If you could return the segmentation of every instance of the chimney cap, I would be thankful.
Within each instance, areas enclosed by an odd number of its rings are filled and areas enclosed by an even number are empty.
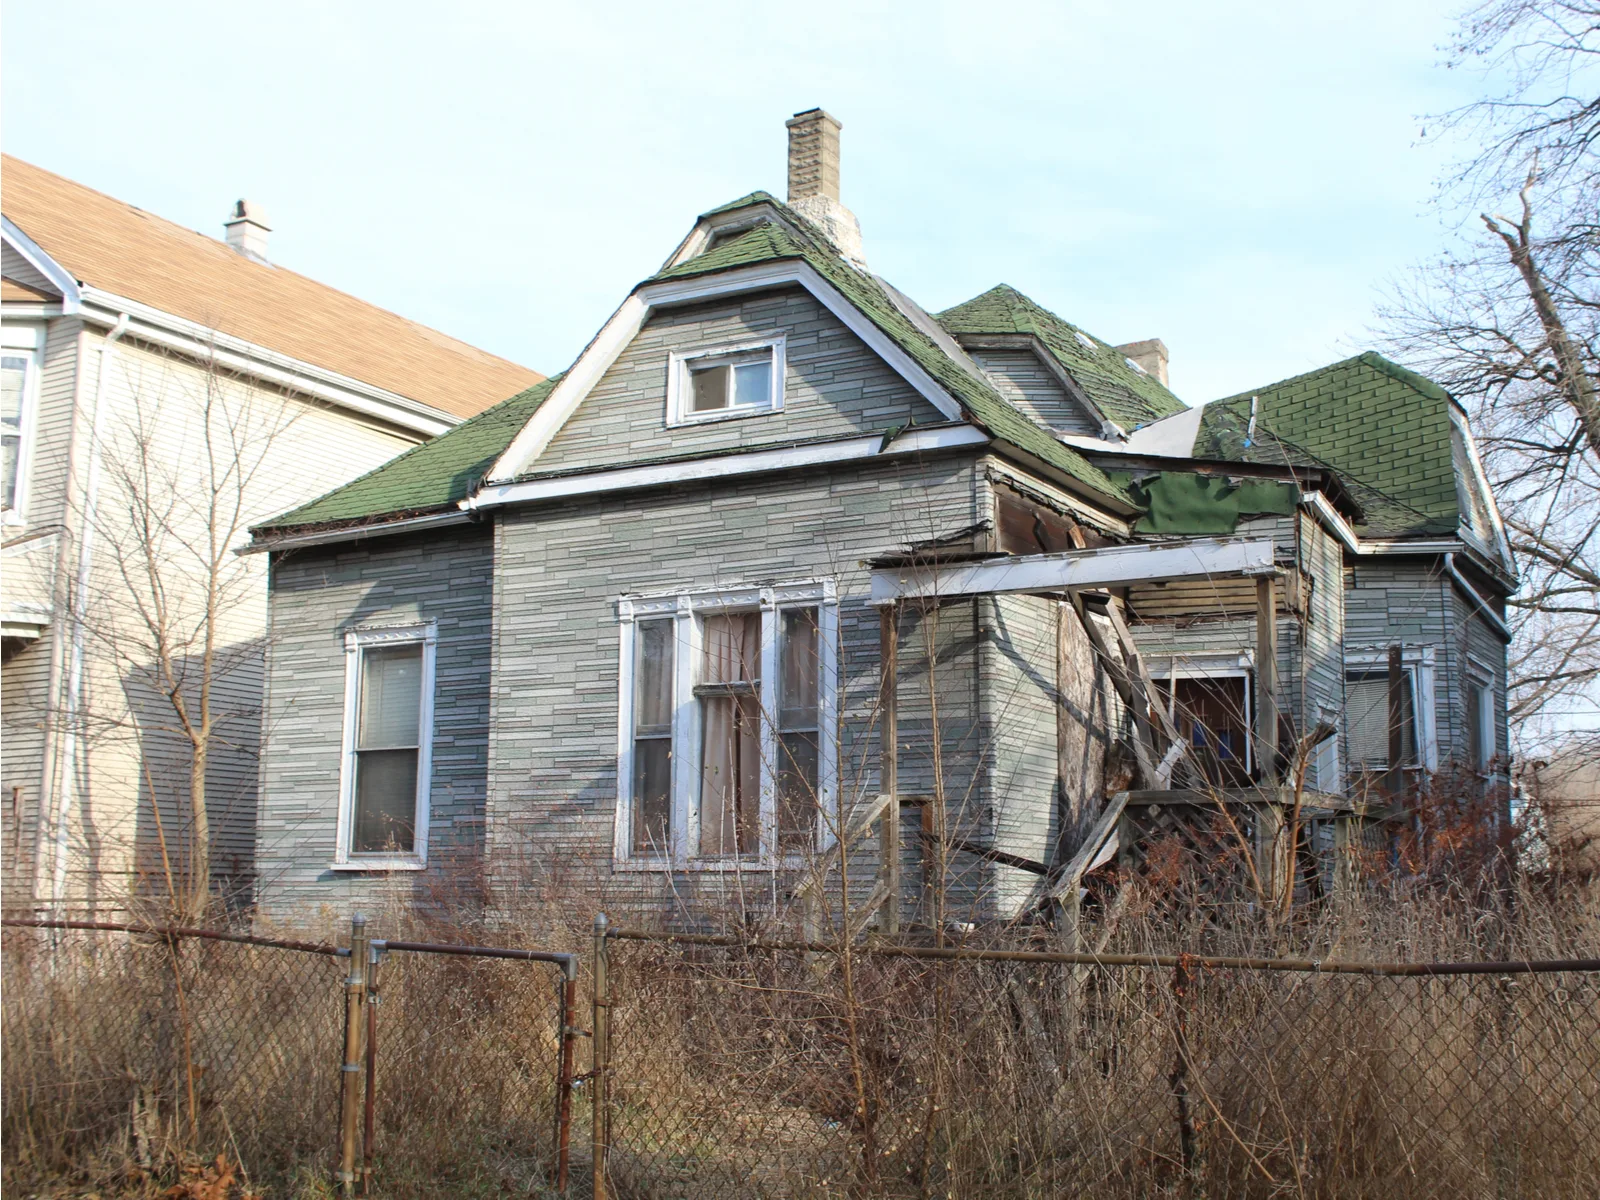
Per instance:
[[[786,123],[787,127],[804,124],[810,124],[817,121],[824,120],[831,122],[835,127],[842,129],[842,123],[830,113],[820,107],[814,107],[794,114]]]
[[[234,203],[225,226],[248,222],[270,231],[271,227],[267,222],[268,218],[262,206],[245,198],[241,198]]]

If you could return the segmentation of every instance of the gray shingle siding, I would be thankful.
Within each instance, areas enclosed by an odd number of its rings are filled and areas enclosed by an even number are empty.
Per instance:
[[[610,864],[616,796],[618,661],[617,599],[620,595],[834,577],[840,597],[840,789],[848,799],[877,792],[878,613],[868,602],[868,575],[862,560],[917,540],[969,526],[977,520],[973,461],[946,457],[926,461],[894,460],[841,467],[827,473],[793,474],[585,499],[508,511],[497,528],[495,596],[496,626],[487,841],[497,889],[508,890],[586,864],[602,877]],[[609,885],[646,904],[682,902],[729,885],[723,877],[691,872],[673,882],[672,896],[658,873],[628,872]],[[954,698],[941,722],[950,764],[958,772],[972,740]],[[908,693],[902,789],[918,787],[915,702]]]
[[[790,287],[654,313],[538,459],[536,471],[616,464],[635,460],[823,437],[841,437],[883,431],[913,422],[938,422],[946,419],[822,305],[800,287]],[[787,365],[783,409],[779,412],[672,428],[665,424],[669,353],[741,343],[782,333],[785,337]]]
[[[970,350],[969,354],[995,382],[998,391],[1034,419],[1058,431],[1087,436],[1100,437],[1100,422],[1079,402],[1068,394],[1056,377],[1031,350]]]
[[[322,906],[378,905],[392,899],[446,899],[473,880],[482,849],[488,739],[491,589],[494,541],[488,527],[468,525],[422,536],[365,541],[278,555],[272,565],[272,603],[257,857],[259,905],[270,916]],[[338,810],[345,681],[344,632],[350,628],[436,621],[437,635],[428,869],[420,872],[387,874],[332,871]]]

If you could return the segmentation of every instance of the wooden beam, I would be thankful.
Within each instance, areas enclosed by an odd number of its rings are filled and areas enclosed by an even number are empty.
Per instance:
[[[1045,864],[1000,850],[959,839],[948,839],[947,845],[953,851],[964,852],[988,861],[1008,866],[1041,876],[1049,876],[1053,870]],[[927,841],[936,841],[933,831],[924,831],[921,836]]]
[[[880,612],[881,691],[880,700],[880,790],[887,798],[879,824],[879,884],[886,888],[889,899],[884,909],[880,926],[883,932],[892,936],[899,933],[899,907],[901,898],[900,845],[900,807],[898,795],[898,736],[897,703],[898,641],[901,605],[897,602],[886,605]]]
[[[1188,539],[1161,543],[1140,543],[954,564],[909,564],[873,570],[871,581],[872,603],[884,604],[903,599],[1098,589],[1199,577],[1227,576],[1257,572],[1272,567],[1272,541],[1259,539]]]
[[[1134,714],[1137,725],[1139,707],[1132,684],[1132,677],[1120,655],[1114,655],[1100,630],[1089,614],[1081,595],[1074,593],[1070,596],[1071,603],[1097,655],[1106,666],[1107,672],[1121,701]],[[1135,736],[1134,752],[1142,781],[1150,785],[1156,782],[1156,760],[1153,747],[1144,736]]]
[[[1172,768],[1176,763],[1176,756],[1170,752],[1175,747],[1181,755],[1184,740],[1164,707],[1154,704],[1156,690],[1136,643],[1122,617],[1115,601],[1107,605],[1107,613],[1131,669],[1137,688],[1143,691],[1145,705],[1144,720],[1145,730],[1149,730],[1148,709],[1153,708],[1168,744],[1169,753],[1154,763],[1151,781],[1158,789],[1170,785]],[[1152,737],[1150,742],[1152,760],[1156,757],[1159,748]],[[1175,695],[1176,679],[1168,681]],[[1141,713],[1135,712],[1136,722]]]
[[[1276,761],[1278,747],[1277,662],[1276,582],[1270,574],[1257,577],[1256,648],[1256,680],[1257,684],[1256,735],[1258,778],[1263,785],[1277,783]]]
[[[1058,901],[1070,894],[1072,898],[1072,907],[1076,907],[1076,892],[1082,878],[1110,836],[1116,831],[1118,822],[1128,803],[1130,792],[1119,792],[1112,797],[1072,859],[1063,867],[1059,876],[1050,884],[1047,894],[1050,899]]]

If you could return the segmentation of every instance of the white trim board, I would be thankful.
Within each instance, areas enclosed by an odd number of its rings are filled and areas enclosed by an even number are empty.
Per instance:
[[[628,467],[491,485],[459,503],[462,509],[471,510],[571,496],[666,485],[879,457],[923,453],[956,447],[986,444],[991,440],[980,430],[967,424],[918,430],[913,428],[886,443],[882,435],[873,435],[778,449],[685,460],[648,466]]]
[[[974,563],[916,565],[873,570],[871,581],[871,603],[883,604],[904,599],[1094,589],[1201,576],[1252,575],[1275,571],[1271,539],[1195,539],[1160,543],[1146,543],[997,559]]]
[[[77,280],[8,218],[0,217],[0,236],[26,261],[44,276],[62,296],[60,310],[64,315],[78,311],[81,297]]]
[[[802,286],[949,420],[963,420],[959,404],[930,375],[807,263],[785,259],[689,279],[641,285],[622,304],[486,474],[489,485],[508,483],[526,474],[605,373],[630,344],[654,309],[790,284]]]

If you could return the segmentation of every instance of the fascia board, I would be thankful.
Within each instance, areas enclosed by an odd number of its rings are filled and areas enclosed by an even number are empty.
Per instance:
[[[888,442],[879,434],[800,446],[565,475],[487,485],[478,493],[461,502],[461,508],[472,510],[591,494],[672,485],[727,477],[827,465],[882,456],[898,456],[989,444],[989,436],[970,424],[923,430],[910,430]]]
[[[878,605],[908,599],[1095,589],[1188,578],[1262,574],[1274,570],[1271,539],[1192,539],[1165,543],[1146,543],[1009,558],[968,564],[938,564],[878,569],[871,576],[871,602]]]
[[[221,367],[357,412],[431,438],[459,424],[460,419],[413,400],[205,326],[133,300],[86,286],[82,292],[82,315],[89,323],[114,326],[120,314],[130,316],[129,335],[137,340],[157,345],[205,362],[215,361]]]
[[[23,258],[50,281],[62,297],[62,313],[69,314],[77,312],[81,301],[81,294],[78,282],[73,275],[57,262],[8,218],[0,217],[0,235]]]
[[[234,554],[245,555],[357,540],[466,523],[472,519],[471,514],[460,511],[449,511],[443,513],[360,526],[313,532],[259,538],[235,549]]]
[[[640,285],[617,310],[487,473],[488,485],[506,484],[527,472],[657,308],[718,298],[790,283],[801,285],[950,420],[963,419],[959,404],[883,332],[809,265],[795,260],[780,260],[693,278]]]
[[[1503,559],[1503,568],[1499,573],[1509,579],[1514,589],[1517,582],[1515,559],[1512,552],[1495,495],[1487,479],[1465,411],[1452,397],[1452,401],[1461,411],[1459,427],[1475,483],[1487,505],[1497,541],[1497,547]]]

